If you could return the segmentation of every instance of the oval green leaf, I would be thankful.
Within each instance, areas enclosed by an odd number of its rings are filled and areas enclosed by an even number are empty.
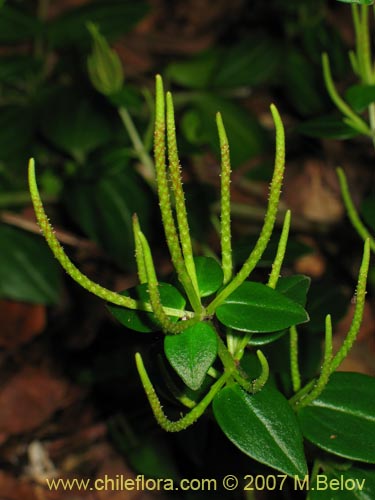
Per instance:
[[[375,85],[363,85],[359,84],[351,86],[347,91],[345,95],[346,99],[353,109],[357,112],[363,112],[369,105],[375,101]]]
[[[375,463],[375,397],[375,378],[362,374],[341,372],[333,374],[324,391],[311,405],[301,409],[298,415],[303,434],[307,439],[320,448],[342,457],[371,463]]]
[[[201,297],[205,297],[210,295],[217,291],[221,286],[223,282],[223,273],[222,269],[220,265],[215,259],[211,257],[200,256],[194,258],[199,291]]]
[[[214,329],[207,323],[201,322],[189,327],[180,334],[166,336],[164,342],[164,350],[167,358],[172,366],[187,386],[193,390],[198,390],[201,386],[205,378],[207,371],[211,366],[215,360],[217,355],[217,338]]]
[[[153,313],[140,311],[131,309],[127,309],[123,307],[115,305],[107,305],[107,307],[116,319],[123,325],[132,330],[145,333],[160,330],[160,325],[155,319]],[[159,282],[159,290],[161,302],[164,306],[183,310],[186,302],[184,298],[176,288],[169,284]],[[142,284],[120,293],[125,296],[129,296],[142,302],[149,302],[149,297],[147,289],[147,284]],[[178,317],[169,317],[173,321],[177,321]]]
[[[284,329],[294,325],[308,321],[308,315],[301,305],[290,299],[284,295],[261,283],[246,281],[239,286],[217,309],[216,313],[219,320],[224,325],[241,331],[258,333],[261,332],[272,332]]]
[[[243,452],[255,460],[291,476],[300,476],[304,477],[307,472],[307,467],[303,447],[303,440],[296,417],[289,403],[279,391],[267,384],[259,393],[251,395],[242,390],[238,385],[234,384],[223,389],[214,397],[213,408],[215,417],[224,434]]]

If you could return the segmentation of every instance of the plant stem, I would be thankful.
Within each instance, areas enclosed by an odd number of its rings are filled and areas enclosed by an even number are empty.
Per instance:
[[[355,113],[350,107],[341,97],[338,93],[335,87],[332,77],[328,55],[325,53],[323,53],[322,58],[323,70],[323,74],[327,90],[332,100],[336,106],[344,115],[348,119],[347,122],[354,128],[365,135],[370,136],[372,135],[370,130],[366,122]]]
[[[282,265],[285,255],[289,232],[291,219],[291,211],[287,210],[285,217],[281,235],[279,241],[276,256],[272,265],[272,269],[269,277],[268,284],[269,287],[275,289],[279,278]]]
[[[340,185],[340,188],[347,214],[353,226],[359,235],[364,241],[368,239],[371,250],[375,253],[375,240],[364,225],[361,220],[355,207],[352,199],[350,193],[346,177],[344,172],[342,168],[338,168],[337,171],[338,176]]]
[[[145,148],[144,144],[139,135],[131,116],[125,107],[121,107],[117,110],[124,125],[132,142],[135,151],[141,163],[144,165],[146,174],[145,178],[154,188],[155,174],[155,170],[154,163],[151,157]]]
[[[370,243],[369,239],[366,239],[364,246],[362,261],[359,272],[356,293],[356,302],[354,314],[352,322],[347,335],[343,344],[332,360],[330,367],[330,373],[332,373],[336,370],[347,355],[353,344],[356,338],[360,328],[363,316],[365,301],[367,277],[369,268],[370,256]]]

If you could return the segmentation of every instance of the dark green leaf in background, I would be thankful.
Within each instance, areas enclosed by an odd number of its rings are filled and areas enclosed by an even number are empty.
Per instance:
[[[140,332],[148,332],[160,330],[160,325],[155,319],[153,313],[143,312],[122,307],[115,305],[107,305],[109,310],[120,323],[130,329]],[[161,303],[166,307],[169,307],[183,310],[186,302],[184,298],[177,289],[167,283],[159,282],[159,290]],[[142,284],[122,292],[123,295],[131,297],[142,302],[149,302],[149,297],[147,284]],[[177,317],[171,317],[171,321],[177,321]]]
[[[29,107],[18,105],[9,105],[0,108],[0,159],[7,162],[20,161],[25,161],[30,154],[30,150],[33,138],[36,128],[36,122],[33,110]]]
[[[304,454],[302,437],[296,417],[289,403],[279,391],[268,384],[258,393],[251,395],[242,390],[238,385],[234,384],[224,388],[216,396],[213,402],[214,415],[220,427],[227,437],[243,452],[252,458],[275,469],[291,476],[304,476],[307,472],[306,460]]]
[[[111,138],[113,130],[110,119],[103,112],[103,110],[96,106],[93,101],[83,95],[72,88],[68,88],[60,90],[51,97],[46,104],[41,125],[43,133],[47,139],[51,141],[54,145],[81,161],[83,161],[85,155],[94,149],[108,142]]]
[[[169,335],[165,337],[164,344],[164,351],[169,362],[187,386],[193,390],[197,390],[201,387],[208,370],[216,359],[217,353],[217,339],[215,331],[208,323],[200,322],[188,328],[178,335]]]
[[[220,58],[218,67],[216,69],[212,83],[214,88],[222,88],[251,87],[259,85],[274,79],[280,64],[281,46],[270,37],[266,37],[260,33],[252,37],[225,49]]]
[[[242,108],[235,103],[224,98],[207,93],[197,96],[193,102],[193,108],[198,110],[201,122],[200,129],[200,133],[204,136],[199,140],[208,143],[219,156],[220,152],[217,129],[215,121],[215,116],[218,111],[221,112],[231,148],[231,162],[233,167],[237,167],[249,159],[259,154],[264,151],[266,143],[265,133],[257,120]]]
[[[318,471],[318,480],[320,477],[320,483],[313,481],[310,482],[310,490],[308,496],[308,500],[372,500],[375,496],[375,469],[365,468],[361,468],[357,466],[346,468],[333,468],[330,463],[326,470]]]
[[[291,275],[293,276],[280,277],[278,281],[276,286],[276,290],[297,303],[304,307],[306,304],[307,293],[310,286],[311,280],[308,276],[302,275]]]
[[[245,281],[217,308],[216,313],[220,322],[227,326],[241,331],[252,332],[272,332],[284,329],[290,326],[308,321],[308,315],[301,305],[288,298],[284,295],[263,284],[255,282]]]
[[[47,245],[42,238],[5,225],[0,225],[0,246],[1,250],[0,269],[0,295],[5,298],[33,303],[48,304],[56,303],[59,298],[60,289],[59,276],[59,266]]]
[[[360,113],[366,109],[371,103],[375,102],[375,85],[361,85],[360,84],[351,86],[346,92],[345,95],[346,99],[350,105],[355,111]]]
[[[202,297],[208,296],[215,292],[219,289],[222,284],[223,280],[223,273],[222,269],[220,265],[214,258],[210,257],[199,256],[194,258],[196,270],[198,285],[201,298]]]
[[[121,35],[126,33],[148,12],[148,6],[146,2],[142,0],[106,0],[104,1],[93,1],[68,11],[59,17],[50,21],[47,31],[48,40],[54,47],[63,47],[72,45],[77,46],[88,45],[90,37],[85,24],[90,21],[97,25],[102,35],[109,40],[115,39]]]
[[[301,134],[311,137],[321,138],[340,139],[340,140],[352,138],[359,134],[359,132],[343,122],[341,118],[330,116],[322,116],[304,122],[296,127],[296,131]]]
[[[316,446],[336,455],[346,458],[375,464],[375,378],[363,374],[339,372],[332,375],[330,380],[323,392],[313,403],[302,409],[298,414],[299,419],[304,436]]]
[[[71,216],[87,235],[101,246],[116,262],[122,268],[128,270],[135,268],[134,245],[133,239],[132,214],[137,213],[141,222],[142,228],[146,235],[150,235],[150,217],[152,202],[152,197],[148,188],[131,168],[122,168],[121,170],[112,174],[102,175],[98,174],[98,179],[85,180],[81,178],[76,179],[66,187],[64,198],[65,204]]]
[[[361,207],[361,214],[366,224],[375,232],[375,195],[372,195],[363,200]]]
[[[0,43],[5,44],[10,44],[25,41],[37,35],[41,32],[41,24],[38,19],[25,12],[7,5],[6,5],[1,8],[0,21]]]

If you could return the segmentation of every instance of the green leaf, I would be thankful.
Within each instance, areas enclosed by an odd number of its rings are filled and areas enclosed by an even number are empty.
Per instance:
[[[216,50],[209,50],[201,53],[191,59],[169,64],[166,70],[166,77],[177,84],[194,89],[202,89],[209,86],[213,73],[219,62],[220,58],[220,53]]]
[[[366,224],[375,232],[375,196],[373,195],[368,197],[362,202],[361,209],[361,214]]]
[[[165,337],[164,344],[164,350],[167,358],[172,366],[187,386],[193,390],[198,390],[201,386],[205,378],[207,371],[211,366],[215,360],[217,355],[217,339],[215,331],[208,323],[200,322],[188,328],[178,335],[169,335]]]
[[[333,374],[322,394],[310,405],[302,409],[298,414],[303,434],[307,439],[320,448],[339,456],[347,458],[371,463],[375,463],[375,412],[375,378],[363,374],[338,372]]]
[[[32,38],[41,32],[41,24],[39,20],[28,13],[25,13],[18,9],[6,5],[1,8],[0,21],[0,43],[4,44],[15,43]]]
[[[79,160],[83,160],[86,154],[105,143],[111,139],[113,130],[111,122],[101,109],[95,105],[92,101],[80,93],[76,92],[73,88],[69,89],[61,89],[52,96],[46,103],[41,126],[44,136],[56,146]]]
[[[311,332],[320,332],[324,331],[325,325],[325,318],[328,313],[331,315],[333,324],[337,323],[345,314],[348,306],[349,298],[343,292],[342,288],[335,281],[333,277],[327,275],[322,280],[313,283],[310,289],[306,308],[311,319],[307,327]]]
[[[311,278],[303,275],[295,275],[291,276],[285,277],[280,277],[278,281],[276,286],[276,290],[292,300],[305,307],[306,303],[307,293],[309,289],[311,281]]]
[[[223,282],[223,273],[222,269],[220,265],[214,258],[210,257],[198,256],[200,257],[194,257],[195,264],[199,291],[201,297],[205,297],[210,295],[217,291],[221,286]]]
[[[326,470],[318,473],[317,480],[310,482],[310,490],[308,496],[308,500],[370,500],[375,498],[375,471],[367,468],[353,467],[345,469],[328,466]]]
[[[29,107],[18,105],[8,105],[0,108],[0,159],[7,162],[17,160],[21,160],[25,161],[30,154],[30,150],[36,128],[36,123],[33,110]]]
[[[304,307],[306,303],[306,297],[310,284],[311,280],[309,277],[302,275],[292,275],[294,276],[283,277],[279,278],[276,288],[277,291]],[[253,334],[249,342],[249,345],[257,346],[269,344],[277,340],[288,333],[288,328],[277,332],[266,334]]]
[[[282,294],[261,283],[246,281],[241,285],[217,308],[216,313],[220,322],[227,326],[241,331],[252,332],[272,332],[284,329],[290,326],[308,321],[308,315],[301,305],[291,300]]]
[[[268,384],[258,393],[251,395],[243,391],[238,385],[234,384],[223,389],[214,397],[213,408],[215,417],[220,427],[227,437],[243,452],[255,460],[291,476],[304,476],[307,472],[307,468],[304,454],[302,437],[296,417],[288,402],[280,392]]]
[[[55,47],[80,46],[89,44],[89,34],[86,28],[86,23],[90,21],[97,25],[102,35],[106,38],[113,40],[129,31],[148,11],[148,7],[146,2],[142,0],[135,2],[132,0],[106,0],[105,2],[101,1],[92,1],[76,8],[71,9],[49,23],[47,34],[50,43]]]
[[[264,132],[256,119],[238,105],[226,99],[208,93],[206,94],[201,94],[194,99],[194,109],[198,110],[201,121],[201,132],[204,138],[204,142],[207,142],[217,154],[219,157],[220,151],[215,118],[217,111],[221,111],[231,149],[231,162],[233,167],[236,167],[243,163],[247,160],[263,152],[266,144]]]
[[[359,113],[365,110],[371,103],[375,102],[375,85],[369,85],[360,84],[349,87],[345,94],[346,99],[350,105],[355,111]]]
[[[101,246],[116,262],[122,269],[131,270],[135,268],[134,245],[133,237],[132,218],[133,213],[137,213],[142,223],[142,228],[146,235],[150,235],[150,216],[152,204],[152,196],[148,188],[131,168],[123,168],[111,175],[107,174],[95,179],[86,179],[78,178],[65,186],[64,201],[67,208],[74,221],[76,221],[87,235]]]
[[[40,71],[41,67],[40,61],[34,59],[28,55],[17,55],[15,56],[11,56],[1,57],[0,62],[0,81],[7,83],[12,83],[23,80],[27,80],[38,71]]]
[[[59,268],[46,243],[42,238],[5,225],[0,225],[0,246],[1,250],[0,269],[0,296],[10,299],[43,304],[52,304],[58,302],[60,289]]]
[[[308,116],[314,114],[321,114],[324,109],[324,100],[318,89],[317,83],[316,72],[313,66],[300,49],[293,48],[283,55],[283,75],[281,80],[284,88],[285,96],[292,104],[299,113],[304,116]]]
[[[143,332],[160,331],[160,325],[155,321],[153,313],[137,311],[114,305],[107,305],[108,309],[121,324],[132,330]],[[183,310],[186,302],[184,298],[176,288],[169,284],[160,282],[159,285],[159,290],[161,302],[164,306]],[[121,295],[129,296],[142,302],[149,302],[149,297],[146,283],[124,291]],[[174,317],[169,317],[173,321],[177,321],[178,318]]]
[[[359,134],[359,132],[343,122],[342,119],[330,115],[323,117],[315,118],[304,122],[296,127],[297,132],[310,137],[338,139],[348,139],[354,137]]]
[[[253,334],[248,344],[248,345],[253,346],[259,346],[269,344],[274,342],[288,333],[289,329],[285,329],[283,330],[267,334],[261,333],[263,334]]]
[[[365,5],[372,5],[374,0],[337,0],[343,3],[353,3]]]
[[[232,88],[246,86],[255,86],[267,82],[274,78],[280,65],[280,59],[281,49],[280,44],[269,37],[261,34],[257,34],[252,37],[234,45],[222,51],[218,66],[213,76],[213,86],[220,88]]]

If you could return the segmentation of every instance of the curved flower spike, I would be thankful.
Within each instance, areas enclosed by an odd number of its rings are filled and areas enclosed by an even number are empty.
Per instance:
[[[172,421],[168,419],[163,410],[159,399],[148,375],[146,370],[140,353],[136,353],[135,357],[137,369],[140,377],[147,397],[155,418],[161,427],[168,432],[178,432],[187,428],[198,420],[212,401],[217,393],[227,381],[231,375],[230,373],[224,373],[212,386],[204,398],[189,412],[178,420],[176,421]]]
[[[34,160],[30,159],[28,168],[29,188],[37,220],[43,235],[51,250],[55,257],[70,277],[85,289],[97,296],[113,304],[133,309],[148,311],[152,311],[150,303],[143,303],[109,290],[91,280],[86,276],[74,265],[66,254],[63,248],[57,239],[52,227],[45,212],[40,196],[36,181]],[[169,308],[165,308],[165,312],[171,315],[180,317],[184,315],[184,311],[177,310]]]

